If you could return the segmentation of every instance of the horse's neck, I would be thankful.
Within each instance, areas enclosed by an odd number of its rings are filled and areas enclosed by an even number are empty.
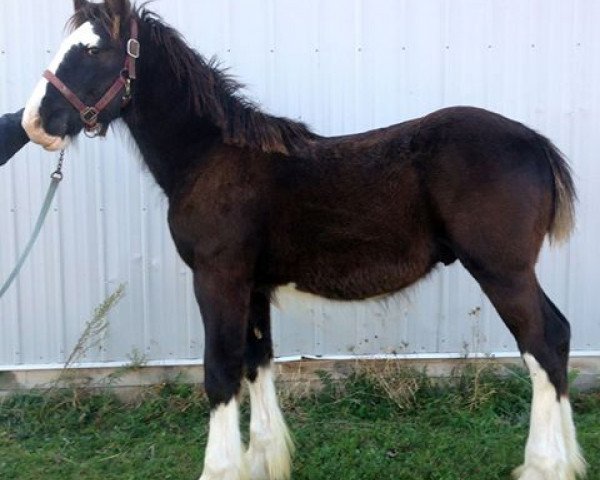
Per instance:
[[[220,131],[207,120],[195,115],[189,105],[187,94],[179,82],[165,65],[159,57],[146,64],[141,62],[137,79],[134,85],[134,96],[132,104],[124,116],[125,122],[138,146],[146,164],[157,182],[169,197],[192,163],[201,161],[204,152],[221,139]]]
[[[126,120],[132,135],[140,151],[145,162],[156,181],[166,194],[170,196],[191,166],[195,163],[201,162],[204,152],[214,144],[219,138],[208,125],[195,128],[185,123],[176,126],[172,124],[167,126],[168,121],[156,122],[150,121],[143,111],[135,111],[136,116],[140,118],[133,125]]]

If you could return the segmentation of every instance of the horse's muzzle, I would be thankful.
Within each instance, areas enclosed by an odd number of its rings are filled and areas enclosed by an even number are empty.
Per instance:
[[[45,149],[49,151],[57,151],[65,148],[69,142],[69,137],[52,136],[44,130],[39,112],[31,112],[26,109],[23,115],[22,126],[31,141],[40,145]]]

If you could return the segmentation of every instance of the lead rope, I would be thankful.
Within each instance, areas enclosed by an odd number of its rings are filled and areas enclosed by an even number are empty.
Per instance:
[[[61,149],[56,170],[51,175],[51,181],[43,204],[39,214],[31,237],[24,250],[21,254],[16,265],[11,273],[0,289],[0,299],[5,293],[9,288],[19,273],[34,244],[38,237],[58,187],[63,177],[62,169],[64,158],[64,150]]]

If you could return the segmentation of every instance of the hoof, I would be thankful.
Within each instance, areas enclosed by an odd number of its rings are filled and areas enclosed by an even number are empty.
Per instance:
[[[218,472],[205,470],[201,476],[199,480],[250,480],[250,476],[248,470],[243,467],[241,468],[232,468],[218,471]]]
[[[542,461],[527,463],[517,468],[513,472],[513,477],[517,480],[577,480],[579,472],[583,475],[581,471],[572,466],[565,463],[547,460],[548,461]]]

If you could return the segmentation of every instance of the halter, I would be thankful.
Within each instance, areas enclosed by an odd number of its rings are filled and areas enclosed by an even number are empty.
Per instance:
[[[93,106],[89,106],[82,102],[72,90],[67,87],[55,74],[48,70],[44,70],[43,77],[48,81],[79,111],[81,120],[84,124],[84,131],[87,136],[92,138],[101,135],[105,135],[106,129],[98,120],[99,115],[124,88],[125,90],[122,100],[121,108],[125,107],[131,99],[131,81],[136,79],[136,61],[140,55],[140,44],[138,40],[138,25],[134,18],[131,19],[131,27],[130,38],[127,42],[125,64],[119,75],[112,85],[97,103]]]

